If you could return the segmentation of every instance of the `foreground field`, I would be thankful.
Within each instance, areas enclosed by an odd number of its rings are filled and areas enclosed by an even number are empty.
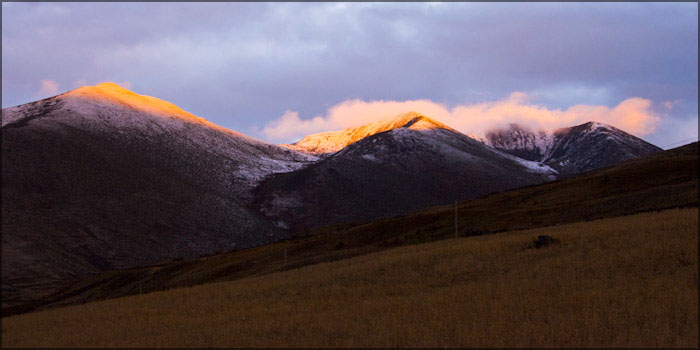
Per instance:
[[[323,263],[294,270],[238,280],[115,299],[2,318],[2,347],[84,347],[132,347],[215,346],[234,347],[273,346],[336,347],[492,346],[633,347],[698,347],[698,208],[669,210],[545,228],[449,240],[404,247],[330,263]],[[561,239],[560,244],[540,249],[523,249],[538,235],[544,234]]]

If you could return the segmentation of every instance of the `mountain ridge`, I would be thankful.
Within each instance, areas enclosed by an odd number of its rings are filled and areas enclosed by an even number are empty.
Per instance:
[[[248,137],[233,131],[227,132],[164,101],[155,103],[155,108],[144,108],[138,103],[153,102],[155,98],[141,96],[112,84],[84,87],[46,99],[2,110],[2,236],[2,295],[30,298],[43,295],[83,277],[107,269],[140,266],[176,257],[192,257],[232,248],[258,245],[285,238],[288,234],[245,206],[251,199],[251,190],[270,173],[294,170],[316,161],[316,157]]]
[[[73,90],[56,96],[2,110],[2,229],[3,237],[2,292],[12,300],[39,298],[82,277],[109,269],[141,266],[175,258],[188,258],[221,251],[259,245],[283,239],[296,232],[329,224],[353,222],[403,214],[413,210],[553,180],[561,168],[521,158],[504,149],[493,148],[415,111],[337,132],[309,135],[297,148],[274,145],[210,123],[166,101],[132,92],[111,82]],[[578,133],[561,139],[562,157],[586,157],[575,153],[608,137],[601,132],[580,145]],[[622,155],[635,154],[620,145]],[[603,145],[594,152],[609,152]],[[620,161],[619,153],[607,160]]]
[[[521,159],[487,146],[451,128],[443,127],[427,118],[408,114],[394,119],[336,132],[344,144],[347,135],[362,135],[372,130],[372,134],[359,139],[333,153],[325,154],[323,160],[293,172],[274,174],[262,181],[255,191],[253,207],[279,225],[294,232],[324,225],[372,219],[398,214],[423,207],[476,198],[481,195],[553,180],[557,172],[542,164]]]
[[[585,123],[571,127],[561,128],[548,132],[544,130],[535,131],[517,124],[509,124],[507,127],[488,131],[482,141],[486,144],[507,153],[529,160],[541,162],[555,169],[563,175],[568,175],[587,171],[662,150],[660,148],[613,126],[595,121],[590,121]]]
[[[339,151],[355,142],[367,137],[383,132],[400,128],[408,128],[416,130],[441,128],[453,131],[455,130],[420,113],[411,111],[392,117],[369,123],[356,127],[352,127],[341,130],[325,132],[308,135],[293,144],[282,144],[285,146],[300,151],[316,155],[325,155]]]

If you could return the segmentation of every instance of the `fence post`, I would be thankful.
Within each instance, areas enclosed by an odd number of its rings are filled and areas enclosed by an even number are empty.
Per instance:
[[[455,200],[454,205],[454,209],[455,215],[454,213],[455,223],[454,225],[455,229],[455,238],[458,238],[458,225],[457,208],[457,200]]]

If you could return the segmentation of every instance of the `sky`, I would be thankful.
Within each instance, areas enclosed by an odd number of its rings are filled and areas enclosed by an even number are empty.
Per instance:
[[[9,107],[56,95],[81,86],[110,81],[137,92],[169,101],[194,114],[222,126],[274,143],[293,142],[308,134],[351,127],[411,111],[421,112],[465,133],[476,134],[514,122],[533,129],[553,129],[593,120],[611,124],[664,148],[669,144],[698,137],[698,3],[8,3],[2,2],[2,108]]]

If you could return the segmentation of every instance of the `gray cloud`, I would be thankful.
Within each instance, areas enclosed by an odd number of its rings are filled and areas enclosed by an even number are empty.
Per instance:
[[[70,90],[83,81],[92,84],[104,81],[130,82],[134,91],[165,99],[213,122],[239,131],[253,133],[288,110],[296,111],[303,119],[325,114],[327,108],[348,99],[377,100],[404,100],[427,99],[450,106],[467,103],[501,100],[514,91],[525,92],[550,108],[565,108],[578,103],[613,107],[627,98],[639,97],[651,100],[657,108],[667,101],[678,101],[672,110],[662,110],[666,116],[649,140],[658,144],[672,143],[676,138],[697,136],[698,54],[698,3],[496,3],[383,4],[363,3],[206,3],[2,3],[2,107],[7,107],[43,98],[42,82],[48,80],[58,82],[60,91]]]

